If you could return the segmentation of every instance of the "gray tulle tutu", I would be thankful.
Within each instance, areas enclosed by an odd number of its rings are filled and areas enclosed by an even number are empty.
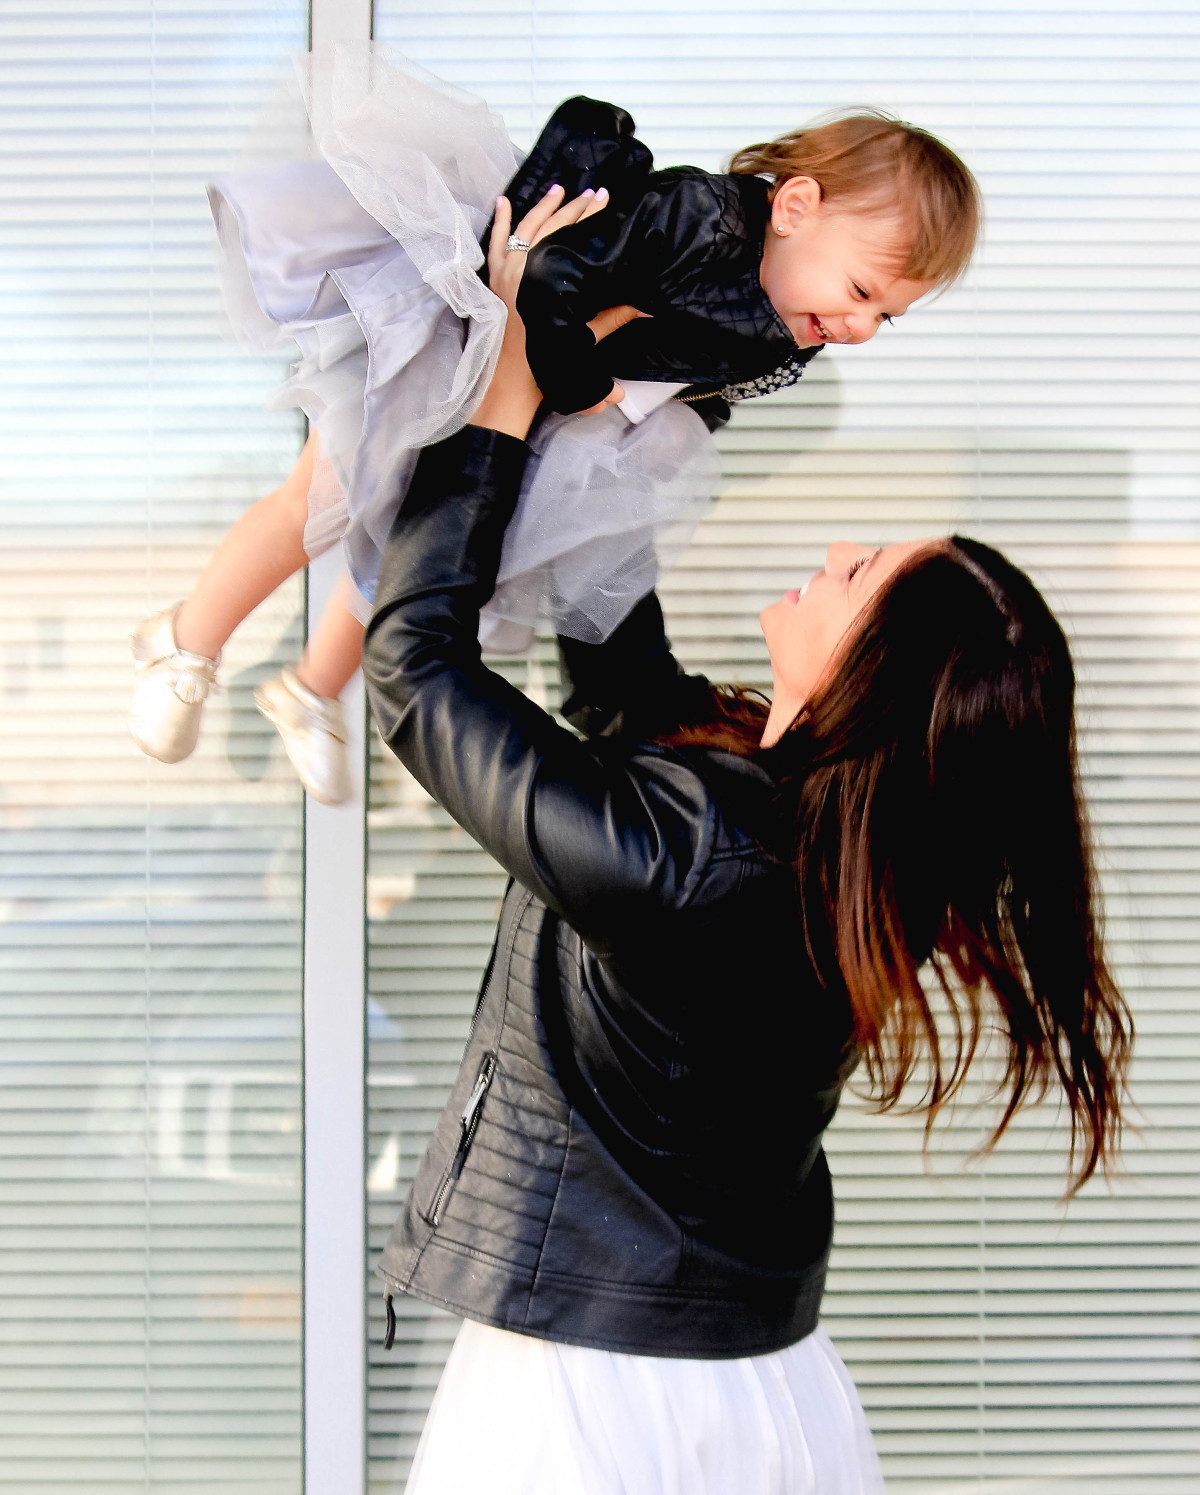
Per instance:
[[[374,43],[323,48],[303,56],[262,112],[238,168],[209,185],[225,308],[239,341],[258,352],[292,341],[300,356],[272,404],[303,409],[319,438],[304,545],[312,557],[341,541],[361,618],[369,616],[383,548],[411,477],[418,450],[463,427],[487,388],[503,336],[506,308],[479,280],[480,239],[500,193],[522,160],[499,117],[479,100]],[[669,398],[679,385],[627,383],[626,402],[593,415],[550,416],[535,436],[517,511],[506,536],[496,592],[481,618],[480,640],[494,652],[518,652],[528,645],[540,614],[563,634],[602,641],[682,550],[718,484],[719,464],[711,437],[695,412]]]

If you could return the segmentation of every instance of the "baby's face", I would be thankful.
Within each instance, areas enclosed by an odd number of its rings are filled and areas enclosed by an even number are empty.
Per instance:
[[[895,269],[896,226],[885,217],[872,213],[831,209],[821,198],[819,185],[810,178],[792,178],[776,191],[760,274],[764,290],[801,348],[828,343],[861,343],[871,338],[885,322],[903,315],[914,301],[932,289],[928,282],[898,278]]]

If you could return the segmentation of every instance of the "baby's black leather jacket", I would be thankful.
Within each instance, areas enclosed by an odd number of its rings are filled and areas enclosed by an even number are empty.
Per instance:
[[[649,596],[603,646],[568,645],[569,713],[592,737],[571,733],[482,663],[476,636],[479,608],[490,594],[528,448],[510,437],[470,427],[423,454],[385,555],[363,662],[379,731],[405,766],[513,876],[461,1071],[378,1267],[390,1293],[407,1292],[473,1319],[559,1341],[655,1355],[716,1358],[772,1351],[805,1336],[816,1324],[832,1230],[831,1188],[821,1142],[854,1059],[847,999],[820,986],[807,961],[779,789],[768,762],[706,747],[671,748],[651,739],[690,711],[707,682],[681,674],[666,641],[657,599]]]
[[[793,382],[818,348],[800,349],[759,283],[759,273],[769,216],[768,182],[758,177],[710,173],[687,165],[654,172],[650,152],[633,136],[634,122],[623,109],[579,96],[560,104],[507,190],[517,220],[557,181],[570,199],[588,187],[608,187],[612,200],[602,212],[551,235],[531,250],[516,302],[526,327],[529,364],[550,408],[563,412],[587,409],[610,393],[614,377],[688,383],[690,396],[763,380],[776,387]],[[598,344],[586,324],[602,309],[627,302],[651,316],[630,323]]]

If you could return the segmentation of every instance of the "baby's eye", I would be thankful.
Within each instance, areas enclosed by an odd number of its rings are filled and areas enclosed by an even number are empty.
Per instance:
[[[856,283],[852,283],[852,287],[854,291],[861,299],[865,300],[869,299],[869,295],[867,291]]]
[[[888,314],[883,314],[880,321],[885,325],[894,325],[894,318]]]

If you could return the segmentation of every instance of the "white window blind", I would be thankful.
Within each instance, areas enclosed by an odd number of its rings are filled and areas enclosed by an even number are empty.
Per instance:
[[[195,757],[172,768],[143,758],[128,736],[129,632],[143,616],[182,597],[227,524],[286,472],[298,448],[299,424],[262,409],[282,366],[254,362],[220,339],[204,179],[229,164],[283,54],[306,43],[307,7],[292,0],[204,4],[163,1],[11,3],[0,14],[0,128],[4,158],[0,223],[0,386],[4,434],[0,541],[0,1489],[21,1493],[166,1490],[294,1494],[301,1486],[300,1287],[301,797],[268,726],[252,711],[252,684],[297,651],[302,593],[296,584],[270,601],[232,641]]]
[[[862,348],[824,351],[796,390],[741,406],[723,437],[724,489],[689,554],[662,588],[679,656],[714,678],[764,682],[767,663],[754,619],[763,603],[811,573],[835,537],[877,543],[957,529],[1002,547],[1043,585],[1071,634],[1082,683],[1082,747],[1092,814],[1101,844],[1111,951],[1140,1028],[1134,1081],[1141,1131],[1127,1146],[1128,1177],[1110,1193],[1096,1183],[1064,1213],[1062,1140],[1051,1111],[1029,1113],[985,1165],[969,1163],[987,1116],[962,1107],[922,1167],[919,1126],[847,1103],[828,1138],[838,1200],[837,1240],[824,1320],[858,1381],[893,1490],[1191,1495],[1200,1485],[1200,1165],[1197,900],[1200,887],[1200,468],[1196,424],[1200,361],[1200,61],[1195,7],[932,3],[730,7],[690,1],[516,7],[465,0],[452,8],[376,0],[376,34],[496,105],[525,144],[561,97],[580,91],[624,104],[660,161],[717,166],[734,150],[838,105],[879,104],[942,134],[979,174],[988,202],[987,244],[967,282]],[[370,817],[370,983],[378,1012],[370,1046],[372,1251],[380,1248],[457,1064],[503,883],[493,867],[395,767],[378,756]],[[455,1324],[410,1302],[393,1353],[370,1350],[371,1487],[399,1488]],[[521,670],[548,678],[548,652]]]

